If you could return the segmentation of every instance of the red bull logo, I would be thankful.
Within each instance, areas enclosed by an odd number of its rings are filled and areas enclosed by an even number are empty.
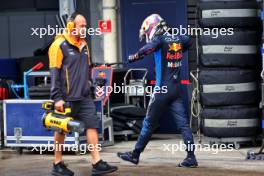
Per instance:
[[[106,78],[106,73],[102,71],[100,71],[98,75],[99,78]]]
[[[166,56],[167,59],[172,60],[177,60],[182,58],[183,57],[182,53],[178,53],[180,52],[173,54],[172,54],[168,52]]]
[[[171,44],[169,44],[169,50],[167,51],[172,51],[177,52],[182,49],[182,48],[181,44],[173,43]]]
[[[182,45],[177,43],[173,43],[168,45],[169,47],[166,57],[166,58],[170,60],[174,60],[181,59],[183,56],[181,51],[182,49]]]

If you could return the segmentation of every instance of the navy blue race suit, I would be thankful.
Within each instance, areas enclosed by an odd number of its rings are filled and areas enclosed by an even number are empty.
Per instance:
[[[143,126],[139,137],[138,138],[135,148],[136,151],[141,152],[144,150],[151,137],[152,134],[158,125],[159,120],[162,120],[162,116],[165,112],[170,111],[173,116],[173,119],[180,131],[182,135],[185,145],[188,146],[187,150],[188,154],[193,155],[194,153],[194,148],[192,144],[194,143],[192,133],[190,128],[186,110],[184,104],[181,92],[180,77],[179,78],[181,63],[183,57],[183,53],[190,47],[191,43],[190,37],[186,36],[180,36],[160,35],[154,37],[152,41],[144,46],[136,53],[133,61],[144,58],[144,56],[154,53],[156,72],[156,86],[167,86],[167,93],[158,93],[154,92],[151,97],[148,107],[146,116],[143,122]]]

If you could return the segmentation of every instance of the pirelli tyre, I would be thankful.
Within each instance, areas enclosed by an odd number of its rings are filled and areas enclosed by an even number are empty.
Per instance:
[[[255,68],[256,66],[261,64],[259,45],[261,42],[261,33],[256,31],[235,30],[232,35],[217,35],[213,34],[209,35],[204,35],[200,36],[199,40],[200,50],[200,57],[199,61],[200,66],[205,67],[230,67],[251,68]]]
[[[225,137],[244,137],[255,136],[260,133],[260,112],[259,108],[255,107],[247,106],[231,106],[227,107],[205,108],[202,112],[202,126],[203,134],[208,137],[216,137],[220,138]]]
[[[128,120],[133,119],[131,120],[139,119],[139,120],[144,118],[146,114],[146,110],[143,108],[138,107],[134,105],[130,105],[122,104],[121,105],[115,106],[111,108],[110,113],[111,116],[114,116],[121,119],[126,119]]]
[[[28,88],[29,97],[32,99],[49,99],[50,97],[50,85],[39,85],[37,86],[33,86]]]
[[[202,106],[217,106],[240,105],[246,105],[255,104],[259,103],[259,97],[258,76],[258,72],[254,70],[243,69],[238,69],[234,68],[230,69],[218,68],[220,69],[211,69],[201,70],[199,75],[200,93],[200,98]]]
[[[38,86],[34,86],[27,88],[30,90],[28,91],[35,92],[50,92],[51,86],[52,85],[39,85]]]
[[[142,124],[142,120],[140,120],[138,121],[140,122],[136,122],[139,120],[131,120],[131,121],[126,122],[126,125],[131,129],[137,134],[139,134],[141,130],[141,129],[138,125],[138,123],[140,123],[141,122]]]
[[[117,121],[118,120],[114,120],[113,123],[114,129],[116,129],[118,131],[125,130],[129,130],[129,128],[125,123]]]
[[[50,99],[50,93],[48,92],[29,92],[29,95],[30,99]]]
[[[261,21],[258,14],[258,5],[256,1],[245,0],[237,1],[211,1],[201,0],[198,6],[199,10],[199,23],[200,27],[231,27],[235,28],[252,27],[260,26],[261,25]]]

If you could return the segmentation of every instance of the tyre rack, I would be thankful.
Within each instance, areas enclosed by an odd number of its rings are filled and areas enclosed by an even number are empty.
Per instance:
[[[251,150],[250,149],[247,153],[246,159],[249,160],[264,160],[264,151],[263,153],[264,147],[264,32],[263,30],[262,36],[262,46],[261,50],[262,58],[262,69],[261,76],[262,80],[261,87],[261,100],[260,107],[262,110],[262,145],[258,152],[255,152]],[[264,29],[264,1],[262,0],[259,1],[259,2],[261,5],[261,10],[260,14],[262,22],[263,29]]]
[[[191,76],[194,81],[194,90],[192,96],[192,108],[191,106],[192,114],[192,118],[193,118],[197,118],[198,120],[198,128],[197,133],[199,137],[199,142],[201,142],[201,126],[202,122],[201,113],[203,108],[200,103],[200,90],[201,86],[199,83],[199,75],[200,71],[199,66],[200,60],[199,62],[200,56],[199,43],[198,36],[196,36],[197,63],[198,66],[196,71],[191,72]],[[255,144],[256,138],[254,137],[232,137],[224,138],[208,137],[204,137],[204,139],[208,141],[210,145],[214,144],[227,143],[233,143],[235,148],[239,148],[241,143],[253,142],[251,143]],[[262,85],[262,101],[264,105],[264,82]],[[264,55],[262,55],[263,57],[263,69],[264,67]],[[197,26],[198,28],[198,23],[196,21],[196,28]],[[198,16],[199,12],[197,11],[196,15]],[[195,20],[198,21],[198,18]],[[191,120],[191,124],[192,122],[193,119]],[[262,127],[264,125],[263,123]],[[263,47],[264,49],[264,44]],[[263,151],[263,146],[262,149]]]

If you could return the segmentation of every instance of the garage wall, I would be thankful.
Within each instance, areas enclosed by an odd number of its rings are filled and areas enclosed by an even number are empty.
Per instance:
[[[0,11],[26,11],[24,10],[30,11],[47,10],[47,11],[54,10],[58,10],[59,6],[59,0],[4,0],[6,1],[1,1]]]
[[[0,20],[1,24],[0,33],[1,38],[0,49],[0,58],[13,58],[33,56],[33,52],[37,49],[43,47],[53,37],[47,35],[40,39],[39,36],[31,35],[32,31],[31,28],[42,27],[46,27],[48,24],[55,27],[56,23],[56,16],[57,12],[52,11],[48,12],[42,12],[28,11],[26,12],[6,12],[0,13]]]
[[[103,35],[99,36],[97,35],[93,35],[95,36],[91,36],[91,53],[92,61],[94,62],[103,63],[104,61],[103,42]],[[97,28],[98,26],[98,21],[102,19],[102,0],[90,0],[90,21],[88,21],[88,26],[93,28]]]
[[[91,50],[92,61],[102,63],[104,62],[104,50],[103,46],[104,34],[103,34],[99,36],[97,35],[89,37],[91,38],[90,46]],[[98,26],[98,21],[103,19],[103,13],[102,4],[102,0],[90,0],[90,21],[88,21],[88,26],[90,27],[97,28]],[[117,61],[120,62],[123,60],[122,57],[122,48],[123,48],[121,44],[121,37],[120,14],[120,2],[125,1],[123,0],[117,0],[116,8],[117,18],[117,28],[118,36],[117,34],[118,46],[118,56]]]
[[[187,3],[183,0],[165,0],[167,1],[161,0],[127,0],[125,1],[121,1],[120,13],[121,11],[122,36],[122,40],[123,60],[126,60],[130,54],[133,54],[140,48],[144,45],[144,41],[140,43],[138,38],[139,30],[144,19],[151,14],[156,13],[160,14],[166,21],[170,27],[179,27],[180,25],[187,26]],[[145,67],[149,69],[148,79],[155,79],[155,75],[153,66],[154,62],[152,55],[142,60],[131,64],[131,67]],[[182,79],[188,79],[186,76],[186,70],[188,70],[188,64],[187,57],[184,57],[187,59],[183,59],[182,63],[185,70],[182,71]]]

